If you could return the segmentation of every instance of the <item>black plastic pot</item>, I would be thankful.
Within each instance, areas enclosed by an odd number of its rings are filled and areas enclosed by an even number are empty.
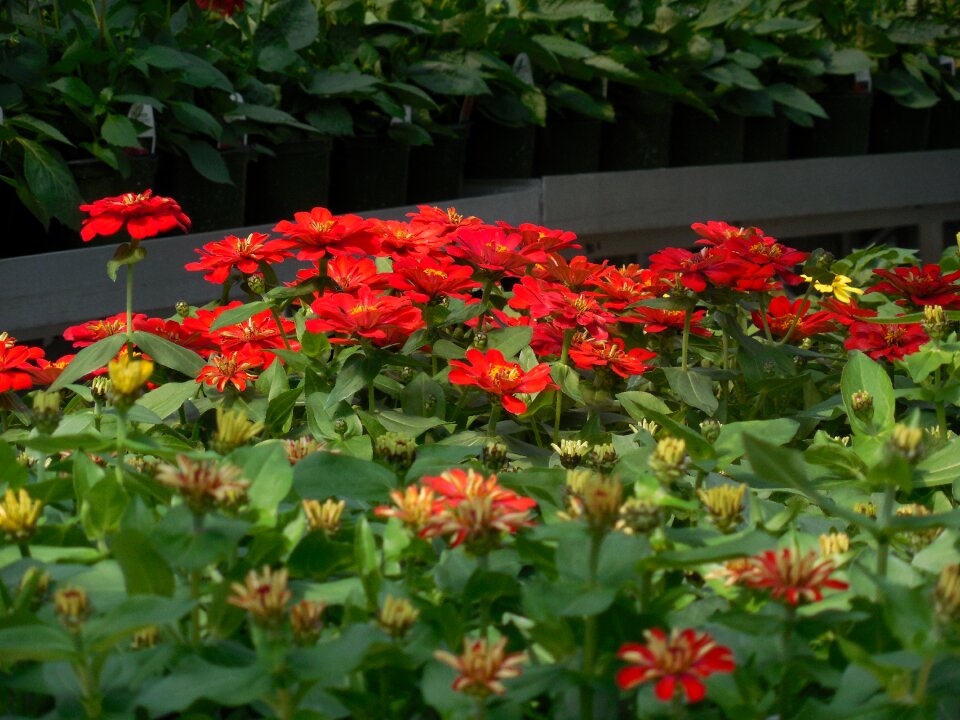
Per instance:
[[[878,94],[872,106],[871,127],[871,153],[916,152],[926,150],[928,146],[931,118],[931,108],[918,109],[905,107],[886,94]]]
[[[601,136],[600,171],[619,171],[663,167],[668,166],[669,158],[672,107],[668,105],[655,112],[646,112],[636,107],[616,105],[616,122],[603,124]]]
[[[784,160],[789,157],[790,141],[790,123],[786,116],[777,116],[771,117],[746,117],[744,123],[744,147],[743,158],[745,162],[766,162]]]
[[[960,148],[960,101],[947,98],[942,98],[939,103],[931,109],[931,118],[929,144],[929,149],[953,149]]]
[[[330,204],[334,212],[350,212],[405,205],[410,147],[386,137],[375,136],[337,137],[334,142],[331,160],[331,181]]]
[[[192,222],[191,232],[238,228],[244,226],[247,170],[251,154],[246,147],[221,150],[221,155],[229,171],[233,184],[215,183],[198,173],[185,156],[166,155],[162,157],[157,182],[161,194],[172,198],[177,201]]]
[[[462,194],[464,172],[470,129],[469,125],[463,124],[447,128],[452,134],[437,133],[433,135],[433,145],[412,146],[410,153],[406,202],[414,204],[459,198]]]
[[[537,175],[560,175],[598,172],[600,165],[600,153],[602,126],[601,120],[585,117],[564,117],[556,115],[550,115],[545,126],[538,129],[535,150],[535,169]]]
[[[485,179],[492,178],[529,178],[533,176],[536,138],[536,128],[532,125],[510,126],[497,123],[482,116],[478,116],[473,123],[468,143],[465,176],[469,178]]]
[[[791,127],[791,156],[802,158],[862,155],[869,151],[872,97],[871,93],[846,93],[818,95],[816,99],[828,114],[828,119],[815,118],[812,128],[804,128],[797,126]]]
[[[733,164],[742,162],[744,143],[744,117],[722,110],[717,110],[717,120],[702,112],[687,106],[680,105],[675,108],[671,131],[670,156],[670,165],[675,167],[682,166]]]
[[[296,211],[308,211],[315,207],[326,207],[329,203],[331,154],[332,142],[328,137],[302,142],[282,144],[274,149],[275,156],[262,155],[251,163],[247,172],[246,213],[246,223],[250,225],[272,223],[287,218],[291,218]]]

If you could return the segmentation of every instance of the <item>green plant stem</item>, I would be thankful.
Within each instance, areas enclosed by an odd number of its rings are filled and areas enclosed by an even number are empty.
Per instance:
[[[563,398],[562,390],[556,390],[553,438],[553,443],[559,443],[560,439],[560,429]],[[565,329],[563,335],[562,348],[560,360],[560,365],[567,365],[569,352],[573,337],[573,329]]]
[[[939,365],[935,371],[934,375],[935,391],[935,406],[939,435],[940,439],[945,443],[948,439],[948,431],[946,417],[946,410],[945,403],[943,399],[942,380],[942,369]]]
[[[579,717],[583,720],[593,720],[593,712],[594,696],[592,684],[595,672],[595,665],[597,650],[597,616],[595,614],[584,617],[584,642],[582,672],[582,679],[580,687],[580,710]],[[605,535],[601,533],[592,533],[591,537],[588,564],[588,591],[593,591],[597,584],[597,570],[599,562],[600,552]]]
[[[21,558],[27,559],[31,557],[31,553],[28,542],[25,540],[18,543],[18,547],[20,554]]]
[[[652,574],[650,570],[644,569],[640,571],[639,586],[639,612],[643,613],[648,610],[652,593]]]
[[[47,458],[46,454],[41,452],[36,465],[36,481],[38,484],[43,482],[45,478],[45,470]]]
[[[918,673],[916,682],[913,693],[913,700],[916,705],[922,705],[926,698],[926,693],[929,679],[934,662],[934,657],[926,657]]]
[[[76,655],[79,659],[73,665],[81,691],[81,702],[87,719],[94,720],[102,717],[102,695],[100,691],[98,674],[90,665],[84,646],[81,632],[75,632],[74,637]]]
[[[282,319],[276,308],[271,305],[270,310],[273,318],[277,326],[280,337],[285,347],[285,349],[292,352],[292,348],[283,328]]]
[[[479,621],[478,625],[479,633],[481,639],[486,639],[490,622],[490,604],[486,600],[482,600],[479,606]],[[490,570],[489,563],[489,554],[485,552],[477,556],[477,569],[484,575],[488,575]]]
[[[374,384],[372,380],[368,385],[368,409],[370,413],[374,413],[376,409],[375,390]]]
[[[887,531],[893,512],[893,507],[895,499],[895,486],[888,483],[884,490],[884,496],[878,519],[878,524],[880,532],[880,536],[878,544],[877,566],[876,571],[878,576],[882,578],[886,578],[890,546],[890,539]]]
[[[682,336],[681,355],[681,368],[685,373],[688,369],[688,363],[689,341],[692,316],[692,307],[687,307],[684,312],[684,323]]]
[[[764,332],[767,341],[772,342],[772,335],[769,324],[768,317],[768,302],[766,293],[760,293],[759,300],[761,314],[761,318]]]
[[[116,478],[119,485],[123,484],[127,432],[125,411],[117,410],[116,414],[117,422],[116,450],[117,454],[115,469]]]
[[[491,409],[488,422],[487,435],[491,438],[496,437],[497,432],[496,430],[501,407],[498,402],[493,402],[491,405]]]
[[[538,424],[535,420],[531,418],[530,424],[534,436],[534,440],[537,446],[542,449],[544,446],[539,430]]]
[[[132,316],[133,318],[133,274],[134,268],[131,263],[126,266],[126,326],[127,348],[128,356],[132,358],[132,354],[134,345]]]
[[[190,572],[191,593],[191,597],[194,601],[194,606],[191,611],[190,628],[190,635],[191,645],[195,648],[201,647],[201,619],[200,596],[200,586],[202,577],[200,569],[195,569]],[[193,513],[193,532],[196,539],[204,533],[204,516],[199,513]]]
[[[796,607],[787,603],[785,607],[786,615],[783,632],[781,636],[781,654],[782,672],[779,691],[780,720],[787,720],[790,716],[790,666],[792,662],[792,641],[796,616]]]

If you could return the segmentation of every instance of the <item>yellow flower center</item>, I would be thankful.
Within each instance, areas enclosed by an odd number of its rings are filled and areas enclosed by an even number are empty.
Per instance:
[[[447,273],[441,270],[432,268],[425,268],[423,272],[427,275],[444,278],[448,277]]]
[[[506,382],[514,383],[520,378],[521,372],[517,366],[493,364],[487,371],[487,375],[490,380],[499,386]]]
[[[335,221],[331,219],[323,222],[313,221],[310,228],[316,232],[323,233],[330,231],[335,225]]]

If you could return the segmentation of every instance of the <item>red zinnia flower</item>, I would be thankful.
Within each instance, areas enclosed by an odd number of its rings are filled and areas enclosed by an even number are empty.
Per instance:
[[[607,327],[616,322],[617,317],[600,306],[596,299],[596,295],[590,292],[576,293],[562,285],[537,279],[531,276],[525,276],[513,289],[513,295],[508,304],[514,309],[527,311],[531,317],[540,320],[549,318],[552,323],[563,329],[572,329],[583,328],[593,337],[600,339],[606,338],[608,334]]]
[[[327,268],[327,275],[338,291],[345,293],[352,293],[364,287],[373,290],[378,290],[388,288],[387,275],[379,272],[373,259],[369,258],[358,258],[347,255],[338,255],[330,259]],[[316,268],[300,271],[296,279],[301,280],[317,276]]]
[[[730,264],[728,260],[719,254],[712,254],[706,249],[696,253],[680,248],[667,248],[650,256],[650,269],[660,273],[672,273],[681,285],[697,293],[703,292],[707,287],[708,283],[712,282],[711,275],[722,272],[722,278],[726,279],[729,274],[725,271]]]
[[[356,295],[347,293],[326,293],[310,306],[317,318],[307,320],[305,326],[309,332],[334,332],[347,336],[330,338],[331,343],[355,343],[365,339],[380,347],[400,342],[422,326],[423,321],[420,309],[413,306],[407,298],[385,295],[377,295],[365,288],[358,291]]]
[[[207,335],[209,322],[202,331],[196,328],[176,320],[167,320],[160,318],[145,318],[139,328],[150,333],[164,338],[182,347],[190,349],[201,355],[213,351],[215,346]],[[240,302],[236,301],[233,306],[239,306]]]
[[[612,337],[605,340],[589,339],[571,345],[569,352],[570,358],[579,369],[594,369],[598,367],[607,367],[621,377],[626,378],[644,373],[652,367],[644,363],[657,356],[654,352],[641,348],[635,348],[628,351],[624,351],[624,341],[616,337]]]
[[[662,281],[662,275],[646,269],[633,274],[632,268],[625,267],[621,268],[607,267],[601,274],[590,279],[587,284],[595,287],[602,305],[609,310],[621,310],[642,300],[661,296],[673,289],[669,283]]]
[[[237,390],[243,392],[248,382],[256,380],[256,376],[249,371],[261,370],[265,361],[263,354],[258,350],[248,347],[222,354],[212,354],[208,359],[208,364],[202,368],[196,380],[198,383],[202,382],[215,387],[222,393],[228,383],[232,384]]]
[[[473,216],[465,217],[457,212],[455,208],[447,208],[445,211],[439,208],[426,205],[418,205],[418,213],[407,213],[407,217],[411,218],[410,225],[417,230],[427,227],[435,229],[439,235],[446,235],[453,232],[462,227],[474,227],[484,225],[482,220]]]
[[[405,292],[412,302],[426,303],[443,296],[465,300],[471,297],[467,291],[481,287],[481,283],[471,279],[474,274],[473,268],[456,264],[452,258],[446,257],[434,258],[430,256],[398,257],[393,264],[393,272],[386,277],[392,288]]]
[[[930,339],[920,324],[888,324],[861,322],[855,322],[850,326],[849,335],[844,344],[847,350],[861,350],[874,360],[885,358],[889,360],[900,360],[906,355],[914,353]]]
[[[496,544],[501,534],[515,534],[520,528],[533,525],[530,514],[537,504],[533,499],[520,496],[511,490],[501,487],[495,475],[487,477],[472,470],[452,469],[439,475],[422,478],[421,484],[434,492],[436,498],[429,518],[419,535],[425,538],[443,535],[452,535],[451,548],[465,542],[474,549],[489,549],[490,544]]]
[[[645,631],[646,644],[630,643],[623,644],[618,652],[618,658],[632,665],[617,671],[616,680],[622,690],[629,690],[645,682],[656,680],[655,693],[658,699],[664,702],[672,701],[679,681],[689,703],[693,703],[704,699],[706,690],[701,679],[718,672],[732,672],[736,666],[730,648],[717,644],[709,634],[687,629],[681,631],[674,629],[668,637],[662,630],[655,628]]]
[[[499,397],[504,408],[513,414],[521,414],[527,410],[526,404],[515,396],[519,393],[535,393],[555,387],[550,378],[550,367],[545,364],[539,364],[525,372],[519,364],[506,361],[499,350],[491,349],[484,352],[472,347],[466,354],[467,361],[450,360],[451,369],[448,376],[450,382],[459,385],[471,385],[479,387],[490,395]]]
[[[939,305],[947,309],[960,309],[960,286],[953,283],[960,277],[960,270],[941,276],[941,268],[934,264],[928,264],[923,267],[897,267],[893,271],[878,269],[873,272],[885,280],[869,289],[865,293],[881,292],[895,298],[900,298],[897,302],[902,305],[909,301],[916,306]]]
[[[848,327],[863,318],[876,317],[877,311],[867,308],[863,308],[858,305],[857,301],[852,298],[847,304],[835,298],[831,297],[820,300],[820,306],[831,313],[834,320],[839,323]]]
[[[784,337],[793,325],[793,329],[790,335],[791,340],[800,340],[818,334],[832,331],[836,329],[832,313],[824,311],[817,312],[807,315],[811,303],[799,298],[791,302],[786,296],[780,295],[771,298],[766,315],[768,325],[772,334],[777,337]],[[759,311],[752,311],[752,318],[755,325],[759,328],[763,329],[763,317]]]
[[[295,337],[296,327],[294,321],[281,317],[282,335],[276,320],[268,309],[256,314],[244,321],[212,331],[210,337],[220,348],[221,352],[228,353],[246,346],[262,351],[286,347],[282,336]],[[268,353],[265,357],[264,367],[268,367],[276,356]],[[299,347],[296,340],[288,340],[294,350]]]
[[[33,374],[37,369],[29,363],[42,357],[44,353],[43,348],[22,346],[10,345],[0,342],[0,393],[12,390],[25,390],[33,386]]]
[[[551,229],[530,223],[524,223],[517,227],[513,227],[501,220],[497,225],[502,228],[509,234],[516,234],[520,235],[526,248],[531,250],[535,249],[551,254],[567,249],[582,249],[581,245],[576,242],[577,237],[573,232]]]
[[[584,256],[577,256],[568,262],[563,256],[555,254],[549,257],[546,262],[535,265],[531,272],[534,277],[544,280],[559,283],[576,292],[581,291],[585,285],[595,284],[599,277],[606,269],[606,260],[602,263],[597,263],[590,261]]]
[[[637,322],[644,323],[644,331],[648,333],[656,333],[671,330],[683,331],[686,311],[640,306],[632,308],[630,312],[635,313],[635,318],[621,316],[620,320],[627,322]],[[710,331],[702,327],[701,323],[706,315],[706,310],[698,310],[691,313],[690,332],[696,335],[707,337],[711,336]]]
[[[206,272],[204,279],[217,284],[221,284],[226,281],[231,271],[235,268],[247,276],[260,270],[260,263],[279,263],[293,255],[287,250],[295,243],[285,240],[271,240],[266,233],[252,233],[244,238],[231,235],[226,237],[221,241],[209,243],[194,251],[202,256],[199,261],[186,264],[185,270]]]
[[[464,638],[464,653],[458,656],[446,651],[435,651],[434,657],[441,662],[453,668],[459,673],[452,685],[453,690],[463,692],[478,698],[483,698],[491,694],[502,695],[506,693],[506,689],[501,680],[519,677],[521,673],[520,667],[527,659],[526,652],[508,654],[505,652],[507,637],[502,637],[491,645],[485,637],[474,641]]]
[[[126,316],[124,312],[101,320],[90,321],[74,326],[68,327],[62,335],[65,340],[72,341],[75,348],[85,347],[105,338],[113,335],[126,333]],[[132,319],[134,331],[144,329],[144,323],[148,317],[143,314],[135,314]]]
[[[317,207],[308,212],[296,212],[293,221],[281,221],[274,227],[274,231],[280,233],[287,239],[293,241],[298,250],[297,260],[317,260],[328,254],[351,254],[362,255],[377,254],[378,245],[370,231],[370,222],[355,215],[334,216],[327,208]]]
[[[388,221],[372,220],[371,231],[378,239],[380,246],[380,254],[392,257],[429,254],[442,248],[445,243],[440,226],[430,224],[414,227],[407,223],[398,221]]]
[[[729,240],[739,238],[749,239],[764,235],[762,231],[755,227],[736,227],[722,221],[709,221],[705,223],[693,223],[690,228],[702,238],[711,242],[703,244],[721,244]]]
[[[65,369],[70,362],[74,359],[75,354],[67,354],[54,361],[49,361],[42,357],[36,358],[36,368],[28,366],[24,367],[32,376],[35,384],[40,385],[49,385],[53,383]]]
[[[739,576],[739,582],[753,589],[769,589],[773,599],[783,598],[791,605],[797,605],[801,602],[812,602],[822,600],[822,588],[830,588],[844,590],[849,586],[846,582],[829,578],[835,567],[831,561],[822,559],[816,552],[811,551],[801,557],[789,548],[785,548],[779,551],[767,551],[760,555],[752,558],[751,567]]]
[[[500,228],[485,226],[476,228],[470,227],[462,228],[453,236],[454,240],[445,247],[448,255],[463,260],[491,277],[500,277],[506,274],[522,276],[531,264],[544,261],[548,258],[545,253],[538,249],[525,248],[522,237],[518,234],[507,234]]]
[[[125,227],[131,238],[137,240],[151,237],[178,228],[187,231],[192,223],[177,202],[170,198],[152,196],[152,191],[148,189],[139,194],[129,193],[114,197],[103,198],[91,204],[80,205],[80,210],[89,214],[88,218],[84,219],[80,237],[85,243],[91,240],[97,235],[112,236]]]
[[[205,11],[211,9],[219,13],[225,17],[234,15],[235,12],[244,10],[244,0],[196,0],[196,4],[200,9]]]

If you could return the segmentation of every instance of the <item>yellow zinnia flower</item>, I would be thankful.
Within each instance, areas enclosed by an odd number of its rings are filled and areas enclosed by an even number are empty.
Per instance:
[[[812,277],[805,275],[800,275],[806,282],[813,282],[814,288],[818,291],[824,293],[832,293],[837,300],[843,303],[848,304],[851,300],[851,293],[858,294],[863,294],[863,290],[850,285],[852,279],[844,275],[834,275],[832,283],[828,284],[815,281]]]

